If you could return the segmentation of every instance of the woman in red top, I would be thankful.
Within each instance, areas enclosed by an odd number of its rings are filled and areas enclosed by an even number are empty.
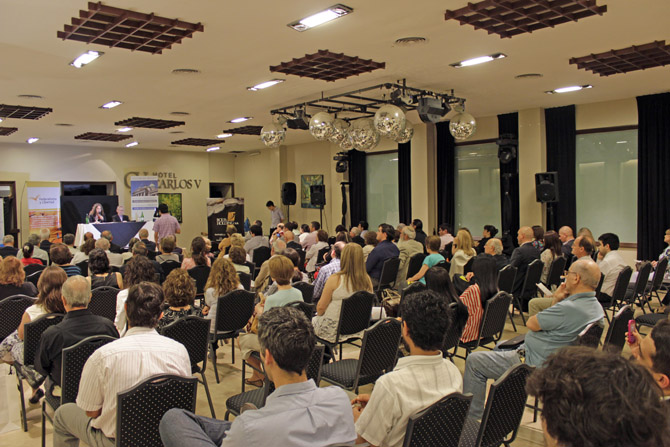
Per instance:
[[[473,271],[475,280],[475,284],[468,287],[459,299],[468,307],[468,318],[461,337],[461,342],[469,342],[477,339],[479,335],[480,327],[484,311],[484,306],[487,300],[491,298],[498,292],[497,285],[497,275],[498,273],[495,260],[490,256],[479,257],[476,258],[473,264]]]
[[[43,264],[41,260],[36,258],[32,258],[34,248],[33,244],[29,243],[25,243],[22,250],[23,254],[21,261],[24,267],[31,264],[37,264],[41,265]]]

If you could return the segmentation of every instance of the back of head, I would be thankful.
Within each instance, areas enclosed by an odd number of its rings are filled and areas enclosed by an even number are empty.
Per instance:
[[[311,227],[316,231],[318,231],[321,227],[320,223],[316,221],[312,221],[311,223]]]
[[[351,238],[348,232],[344,231],[341,231],[337,233],[335,238],[336,242],[344,242],[346,243],[351,242]]]
[[[75,239],[75,235],[71,234],[72,233],[68,233],[63,236],[63,243],[69,246],[74,244]]]
[[[245,243],[245,239],[244,238],[241,234],[237,233],[233,234],[230,238],[231,240],[231,246],[237,246],[244,247]]]
[[[3,245],[11,245],[13,246],[15,240],[13,235],[10,235],[8,234],[4,236],[2,240]]]
[[[376,237],[376,233],[369,231],[368,230],[363,237],[365,242],[365,245],[369,245],[376,246],[378,242]]]
[[[449,326],[448,302],[437,293],[427,289],[406,295],[400,303],[400,312],[402,316],[402,321],[408,326],[409,336],[414,344],[419,348],[423,350],[430,351],[441,350],[443,343],[445,334]]]
[[[92,274],[102,274],[110,272],[110,266],[108,257],[104,250],[97,248],[92,250],[89,254],[89,268]]]
[[[102,237],[95,242],[95,247],[101,249],[105,251],[109,250],[110,246],[110,244],[109,240],[103,237]]]
[[[262,236],[262,228],[258,225],[252,225],[250,228],[249,232],[255,236]]]
[[[162,288],[157,284],[150,282],[143,281],[130,287],[126,302],[126,311],[129,324],[132,327],[139,327],[152,328],[156,327],[160,318],[162,311],[161,305],[163,304],[164,297]]]
[[[532,228],[533,232],[533,237],[535,240],[542,241],[544,236],[544,229],[542,226],[538,225],[534,225]]]
[[[659,398],[658,389],[649,373],[642,367],[625,359],[621,356],[585,347],[574,346],[561,349],[550,356],[544,364],[544,368],[535,370],[526,383],[526,390],[542,402],[542,417],[548,434],[561,446],[624,447],[657,447],[670,445],[667,405]]]
[[[62,295],[65,301],[70,308],[87,307],[91,298],[91,284],[82,276],[77,275],[68,278],[62,286]]]
[[[162,252],[166,254],[169,254],[173,252],[175,248],[176,242],[174,237],[172,236],[168,236],[166,237],[161,239],[160,242],[160,247]]]
[[[270,207],[272,206],[273,208],[274,204],[273,201],[267,201],[266,203],[266,207]]]
[[[235,246],[231,246],[228,254],[231,261],[236,264],[240,265],[245,264],[246,260],[246,252],[243,247]]]
[[[412,224],[416,230],[422,230],[423,226],[423,224],[421,220],[419,219],[414,219],[412,222]]]
[[[163,203],[159,205],[158,209],[160,213],[165,214],[169,212],[169,209],[167,204]]]
[[[39,235],[34,233],[32,234],[30,234],[28,238],[28,242],[34,246],[36,246],[40,244],[41,240]]]
[[[289,285],[294,272],[294,266],[291,260],[283,255],[271,257],[268,265],[271,278],[280,286]]]
[[[136,285],[142,282],[149,282],[154,281],[156,272],[150,260],[144,256],[135,256],[128,261],[123,279],[126,286],[129,287]]]
[[[589,255],[594,252],[595,246],[594,240],[587,236],[580,236],[576,239],[579,241],[578,244],[581,248],[583,248],[586,254]]]
[[[49,240],[50,234],[50,230],[46,228],[42,228],[40,231],[40,237],[41,241],[44,241]]]
[[[369,226],[367,221],[361,221],[359,222],[359,226],[363,231],[368,230]]]
[[[413,227],[409,226],[405,226],[402,230],[402,234],[403,234],[408,238],[411,240],[414,240],[416,236],[416,232]]]
[[[28,243],[24,243],[22,249],[23,257],[27,259],[32,257],[34,250],[34,244],[27,242]]]
[[[440,248],[441,242],[441,240],[439,236],[431,235],[426,238],[425,244],[426,248],[434,252],[438,252]]]
[[[68,247],[64,244],[57,243],[52,245],[49,251],[51,261],[58,265],[64,265],[69,263],[73,256],[70,251]]]
[[[533,241],[534,237],[534,233],[532,228],[527,226],[526,226],[519,228],[519,232],[523,237],[525,242]]]
[[[46,309],[47,313],[64,313],[64,309],[61,297],[61,291],[63,285],[67,279],[67,275],[63,269],[57,266],[49,266],[43,270],[37,283],[38,293],[38,298],[34,304],[41,305]]]
[[[500,239],[492,237],[486,244],[492,246],[494,251],[495,255],[501,255],[503,252],[503,247],[502,242]]]
[[[395,230],[393,226],[389,224],[384,223],[380,225],[381,231],[382,233],[386,234],[386,239],[387,241],[391,241],[394,239],[395,235]]]
[[[294,233],[286,227],[287,229],[288,230],[283,233],[283,237],[284,241],[288,243],[289,242],[294,241],[295,237]]]
[[[321,242],[327,242],[328,240],[328,233],[324,230],[318,230],[317,233],[317,240]]]
[[[449,234],[451,231],[449,224],[443,223],[441,224],[440,224],[438,228],[442,231],[447,231]]]
[[[281,239],[278,238],[273,242],[272,247],[275,254],[283,254],[286,249],[287,246],[285,241]]]
[[[586,227],[583,227],[579,229],[577,235],[580,236],[587,236],[593,239],[594,237],[590,229]]]
[[[583,285],[590,290],[595,291],[600,280],[601,273],[597,264],[589,259],[587,260],[580,260],[572,263],[569,270],[579,275],[582,286]]]
[[[206,242],[202,237],[198,236],[192,240],[191,247],[191,257],[196,265],[207,265],[207,260],[205,255],[206,251]]]
[[[440,266],[433,266],[426,271],[425,278],[427,288],[441,295],[449,303],[456,301],[458,297],[458,295],[449,276],[449,271]]]
[[[231,260],[221,257],[219,257],[213,264],[204,289],[212,288],[220,296],[236,289],[239,285],[239,279],[234,266]]]
[[[351,292],[369,289],[371,283],[366,271],[362,248],[359,244],[353,243],[348,243],[342,250],[339,275],[347,282],[347,286]],[[368,232],[366,236],[374,233]]]
[[[162,285],[164,293],[165,300],[168,305],[174,307],[182,307],[188,305],[193,305],[196,293],[196,287],[194,282],[186,270],[178,268],[172,270]]]
[[[147,256],[148,252],[148,250],[146,246],[143,242],[137,242],[133,245],[132,250],[132,254],[136,256]]]
[[[555,257],[562,255],[562,245],[558,234],[555,231],[551,230],[544,234],[544,242],[545,248],[550,250]]]
[[[567,226],[564,226],[559,229],[559,235],[561,235],[568,238],[572,238],[573,236],[573,231],[571,227]]]
[[[291,307],[275,307],[263,313],[258,319],[258,338],[263,354],[267,348],[278,366],[284,371],[300,375],[304,372],[308,364],[315,346],[315,337],[312,325],[303,312]]]
[[[110,243],[113,238],[113,237],[112,233],[108,230],[104,230],[106,231],[101,232],[101,238],[109,239]]]
[[[344,227],[344,226],[340,224],[336,226],[335,231],[336,234],[340,232],[346,232],[346,227]]]
[[[284,250],[283,255],[284,256],[291,260],[292,263],[294,267],[298,267],[300,262],[300,257],[299,253],[295,250],[291,248],[288,248]]]
[[[361,230],[357,227],[352,227],[350,231],[350,234],[353,234],[353,238],[354,237],[360,236]]]
[[[598,239],[603,246],[609,245],[610,250],[618,250],[620,245],[620,241],[618,236],[613,233],[603,233]]]
[[[13,285],[17,287],[21,286],[25,280],[25,272],[22,264],[20,260],[13,256],[8,256],[0,261],[0,285]]]
[[[333,250],[332,250],[335,257],[336,258],[341,258],[342,254],[342,252],[346,246],[347,244],[346,242],[342,241],[337,241],[333,246]]]
[[[229,236],[237,232],[237,230],[236,226],[232,225],[227,225],[226,230],[226,234]]]
[[[300,228],[303,233],[307,233],[311,231],[310,230],[309,225],[305,224],[302,224],[300,227]]]
[[[80,249],[84,254],[89,255],[92,250],[95,249],[95,245],[96,241],[95,240],[91,238],[84,241],[84,242],[80,248]]]
[[[498,272],[497,265],[494,258],[487,256],[481,257],[479,256],[475,258],[472,267],[476,283],[477,283],[480,289],[480,296],[483,305],[488,299],[493,297],[498,292],[497,285],[497,280]]]
[[[474,245],[471,234],[467,231],[461,228],[457,233],[456,240],[457,238],[457,245],[458,249],[463,251],[467,255],[471,256],[474,255],[474,251],[473,247]]]
[[[138,235],[141,240],[146,239],[148,238],[149,234],[148,230],[144,228],[142,228],[138,233]]]
[[[670,320],[666,319],[658,322],[654,327],[650,335],[654,343],[656,352],[652,357],[652,368],[655,373],[664,375],[670,380]],[[670,391],[668,388],[666,392]]]

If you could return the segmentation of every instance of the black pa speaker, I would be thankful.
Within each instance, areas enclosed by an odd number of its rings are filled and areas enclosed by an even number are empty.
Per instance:
[[[558,172],[547,172],[545,173],[535,173],[536,189],[536,201],[542,203],[550,203],[559,201],[558,180]]]
[[[295,205],[297,200],[296,183],[286,182],[282,184],[281,195],[283,205]]]
[[[310,185],[310,201],[311,205],[320,207],[325,206],[326,202],[325,193],[325,185]]]

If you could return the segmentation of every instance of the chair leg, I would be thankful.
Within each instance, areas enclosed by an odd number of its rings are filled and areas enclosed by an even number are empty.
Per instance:
[[[538,410],[539,410],[538,405],[538,399],[536,396],[535,399],[533,411],[533,422],[537,422]]]
[[[511,322],[513,326],[513,329],[516,333],[517,331],[517,329],[514,321],[513,318],[512,312],[508,310],[508,314]]]
[[[514,299],[519,309],[520,314],[524,325],[525,327],[526,323],[525,316],[524,317],[523,308],[520,299],[516,297],[514,297]]]
[[[224,416],[224,420],[227,421],[229,420],[230,411],[228,410],[227,410]]]
[[[231,341],[231,350],[232,364],[236,363],[235,362],[235,349],[234,351],[235,338],[232,338]]]
[[[18,382],[18,389],[20,396],[21,409],[20,410],[21,417],[23,429],[24,433],[28,431],[27,422],[27,417],[25,404],[24,393],[22,378],[17,368],[15,368],[17,378]]]
[[[243,358],[242,363],[242,375],[241,392],[243,393],[245,392],[245,388],[246,370],[246,362]]]
[[[41,418],[42,418],[41,439],[41,445],[42,447],[46,447],[46,416],[45,418],[46,412],[46,402],[47,401],[43,400],[42,405],[42,413]]]
[[[340,360],[341,361],[343,357],[343,345],[341,342],[339,345],[339,352],[340,350],[339,354]]]
[[[216,342],[213,342],[211,345],[213,361],[212,361],[215,373],[215,377],[218,385],[220,383],[219,374],[218,376],[217,361],[216,349],[217,347]]]
[[[206,394],[208,401],[212,417],[212,418],[216,418],[212,400],[210,393],[205,375],[205,371],[203,369],[201,372],[202,382],[205,389]]]

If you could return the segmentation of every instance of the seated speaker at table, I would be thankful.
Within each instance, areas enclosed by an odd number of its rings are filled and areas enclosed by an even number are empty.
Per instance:
[[[92,208],[88,215],[88,223],[97,223],[106,222],[106,217],[102,205],[99,203],[95,203]]]
[[[112,221],[115,222],[127,222],[130,220],[128,216],[124,214],[124,207],[120,205],[116,207],[116,212],[117,214],[112,217]]]

